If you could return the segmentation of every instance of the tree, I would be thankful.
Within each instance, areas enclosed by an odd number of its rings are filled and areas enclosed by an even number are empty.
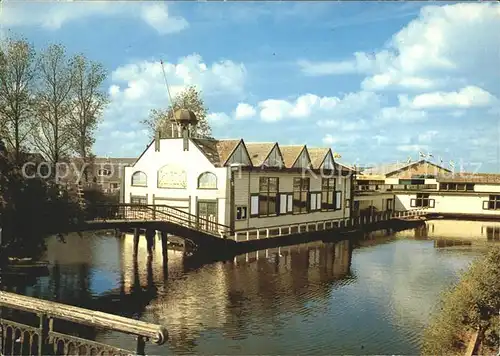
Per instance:
[[[210,138],[212,134],[210,126],[207,119],[208,110],[201,96],[201,92],[194,86],[189,86],[179,93],[173,98],[173,102],[167,109],[155,109],[151,110],[148,119],[141,121],[148,129],[153,138],[157,130],[159,131],[160,137],[165,138],[172,137],[177,127],[173,118],[175,110],[182,109],[188,109],[194,112],[198,120],[198,124],[191,129],[192,134],[199,137]]]
[[[100,63],[89,61],[84,55],[76,55],[72,61],[73,81],[70,95],[73,102],[73,107],[69,121],[69,131],[73,141],[73,151],[81,158],[84,165],[84,174],[87,178],[86,164],[92,159],[91,149],[95,141],[94,135],[105,108],[109,101],[106,92],[101,90],[101,86],[107,75],[106,71]]]
[[[66,58],[64,46],[59,45],[51,45],[40,55],[40,76],[35,101],[35,110],[38,129],[33,131],[33,145],[54,165],[60,162],[61,158],[69,156],[72,150],[71,119],[71,115],[73,111],[73,104],[71,96],[73,82],[75,73],[72,69],[72,63]]]
[[[32,119],[32,107],[34,83],[36,70],[36,56],[32,45],[23,39],[17,39],[10,38],[6,40],[5,50],[0,52],[0,135],[4,138],[7,148],[14,153],[15,160],[19,162],[21,152],[29,134],[35,125]]]

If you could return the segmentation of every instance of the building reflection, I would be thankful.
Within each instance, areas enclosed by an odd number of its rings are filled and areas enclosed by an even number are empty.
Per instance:
[[[125,293],[130,293],[139,286],[145,291],[150,283],[157,286],[157,295],[147,307],[142,319],[166,325],[170,332],[169,345],[177,352],[194,352],[195,342],[199,335],[212,329],[223,330],[226,336],[235,339],[251,333],[256,320],[267,320],[270,330],[279,328],[282,321],[279,316],[294,312],[309,313],[306,304],[330,298],[333,289],[337,283],[348,283],[353,279],[349,274],[352,252],[351,244],[347,241],[325,244],[319,243],[260,251],[258,257],[245,255],[236,257],[236,262],[217,263],[204,266],[198,270],[183,273],[182,252],[169,251],[168,276],[165,280],[160,248],[156,246],[152,262],[148,265],[146,246],[144,242],[139,244],[138,263],[134,265],[132,252],[133,245],[131,236],[124,239],[123,252]]]

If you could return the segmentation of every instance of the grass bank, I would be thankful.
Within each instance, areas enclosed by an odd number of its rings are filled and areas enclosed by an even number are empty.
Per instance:
[[[444,292],[438,309],[432,317],[431,321],[424,334],[422,354],[427,355],[436,355],[465,354],[467,348],[473,334],[479,330],[480,346],[475,354],[490,355],[496,354],[500,345],[500,247],[495,246],[483,257],[476,259],[468,270],[463,273],[459,281],[455,286]]]

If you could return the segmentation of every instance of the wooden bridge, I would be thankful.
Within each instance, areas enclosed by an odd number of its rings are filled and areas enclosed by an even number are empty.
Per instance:
[[[391,224],[400,224],[409,220],[419,218],[426,213],[425,209],[419,209],[397,212],[391,211],[377,212],[367,216],[348,218],[340,218],[287,225],[280,225],[261,228],[252,228],[241,230],[231,230],[229,226],[223,225],[215,221],[194,215],[182,210],[165,205],[117,204],[115,205],[101,205],[90,207],[88,213],[88,221],[78,227],[78,231],[108,229],[127,230],[134,229],[134,251],[137,251],[141,231],[145,231],[148,249],[150,255],[154,246],[154,238],[158,230],[161,234],[163,254],[166,259],[167,239],[169,234],[175,235],[191,242],[195,247],[197,251],[205,254],[231,257],[236,254],[243,253],[252,245],[252,250],[262,244],[265,240],[275,237],[286,236],[288,240],[309,238],[313,235],[331,235],[335,233],[354,231],[371,231],[390,228]]]

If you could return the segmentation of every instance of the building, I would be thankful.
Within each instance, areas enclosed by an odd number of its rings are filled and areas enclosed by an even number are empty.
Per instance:
[[[204,139],[187,137],[181,138],[155,139],[146,149],[132,166],[125,168],[123,198],[124,203],[167,205],[230,227],[237,230],[283,226],[300,223],[350,218],[350,210],[352,175],[348,168],[335,163],[332,152],[329,148],[309,148],[305,145],[283,146],[276,143],[246,143],[243,139],[231,140]]]
[[[425,160],[421,160],[407,164],[386,165],[363,170],[356,178],[354,205],[354,213],[365,213],[374,210],[392,210],[401,211],[419,208],[426,208],[431,213],[477,216],[500,216],[500,174],[470,173],[461,172],[457,173]]]
[[[61,181],[71,185],[80,183],[82,187],[99,189],[108,194],[118,194],[121,188],[123,174],[124,168],[133,164],[137,160],[134,158],[115,158],[95,157],[87,166],[86,177],[83,173],[83,161],[77,157],[70,160],[68,165],[60,167]]]

